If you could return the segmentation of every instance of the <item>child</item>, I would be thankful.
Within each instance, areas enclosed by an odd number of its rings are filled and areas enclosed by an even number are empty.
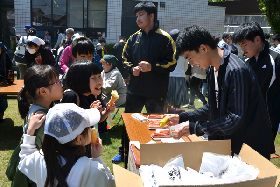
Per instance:
[[[35,147],[35,138],[34,133],[40,126],[44,119],[43,115],[39,114],[32,116],[27,134],[23,135],[23,144],[21,145],[19,169],[22,172],[39,186],[57,186],[70,187],[74,186],[91,187],[111,187],[115,186],[114,177],[108,168],[103,163],[101,155],[103,149],[102,142],[98,137],[97,146],[91,140],[91,133],[90,126],[96,124],[100,119],[100,113],[96,108],[85,110],[72,103],[65,103],[63,104],[58,104],[49,110],[46,119],[44,130],[45,135],[42,146],[42,150],[38,151]],[[84,146],[90,143],[92,150],[92,157],[88,158],[84,156]]]
[[[84,60],[88,60],[92,61],[93,56],[94,52],[94,45],[90,39],[86,37],[77,35],[74,39],[71,45],[65,48],[61,58],[60,64],[62,69],[64,73],[66,73],[71,65],[74,61]]]
[[[111,105],[113,106],[105,105],[101,98],[101,89],[103,84],[103,80],[101,77],[101,71],[96,64],[90,61],[83,60],[75,63],[70,67],[67,73],[66,80],[67,87],[73,91],[66,91],[61,102],[64,103],[74,103],[78,105],[82,108],[87,109],[94,107],[98,108],[101,114],[101,118],[99,123],[104,121],[110,113],[113,113],[115,109],[115,104]],[[91,157],[90,156],[90,148],[91,147],[87,146],[87,156]],[[94,127],[98,129],[98,124]],[[109,110],[105,109],[109,106]]]
[[[27,119],[25,124],[23,128],[23,133],[26,134],[28,127],[30,115],[34,112],[38,111],[48,112],[49,107],[53,101],[62,99],[63,97],[62,86],[60,81],[58,78],[58,72],[52,66],[48,65],[35,65],[26,70],[24,81],[24,86],[18,95],[18,106],[20,114],[23,119]],[[27,179],[17,168],[20,159],[19,158],[20,145],[22,144],[22,140],[14,151],[7,168],[6,174],[9,179],[13,181],[11,186],[28,186],[29,181]],[[44,124],[42,127],[36,130],[35,135],[36,136],[35,141],[36,148],[38,149],[41,147],[44,135]],[[30,105],[29,101],[26,94],[28,92],[29,97],[35,102]]]

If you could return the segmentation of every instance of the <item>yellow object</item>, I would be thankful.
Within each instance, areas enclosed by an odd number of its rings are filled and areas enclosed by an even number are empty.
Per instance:
[[[98,130],[93,127],[91,130],[91,141],[93,141],[95,145],[96,147],[97,145],[98,137],[97,139]]]
[[[166,126],[166,125],[168,122],[168,117],[170,116],[165,116],[159,123],[160,127],[162,127]]]
[[[117,91],[116,90],[112,90],[111,94],[111,98],[109,102],[107,103],[110,105],[112,105],[118,98],[119,100],[119,96]],[[108,107],[107,110],[109,109]]]

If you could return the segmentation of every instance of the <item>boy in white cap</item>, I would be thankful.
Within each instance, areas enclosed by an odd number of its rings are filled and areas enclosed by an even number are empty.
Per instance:
[[[91,140],[91,131],[90,127],[97,123],[100,119],[100,113],[97,108],[87,109],[83,109],[72,103],[65,103],[61,104],[58,104],[49,110],[46,119],[44,131],[45,135],[42,146],[42,149],[38,151],[35,145],[35,136],[33,136],[36,129],[40,127],[45,118],[43,114],[35,114],[31,117],[27,134],[23,134],[23,143],[21,146],[20,156],[21,160],[18,167],[20,171],[26,175],[29,179],[33,181],[39,186],[67,186],[71,187],[77,186],[90,187],[108,187],[115,186],[114,177],[106,166],[102,161],[101,154],[103,149],[102,142],[99,137],[96,146]],[[92,147],[92,158],[84,157],[84,146],[89,143],[91,143]]]
[[[25,53],[25,58],[27,66],[27,68],[30,67],[35,64],[45,65],[49,65],[54,66],[55,64],[55,60],[51,51],[45,48],[45,42],[41,39],[35,36],[29,36],[27,42],[27,50]]]

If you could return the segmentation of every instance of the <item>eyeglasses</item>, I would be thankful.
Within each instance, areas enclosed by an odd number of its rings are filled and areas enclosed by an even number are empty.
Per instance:
[[[61,85],[62,84],[61,81],[60,79],[59,81],[48,85],[54,85],[59,83]]]

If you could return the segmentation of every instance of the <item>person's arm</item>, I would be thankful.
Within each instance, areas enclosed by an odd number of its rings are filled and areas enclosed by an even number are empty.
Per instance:
[[[19,154],[20,160],[18,167],[19,170],[28,177],[28,178],[36,183],[36,176],[40,176],[41,174],[42,169],[38,169],[42,166],[42,164],[39,160],[41,155],[39,154],[35,144],[35,140],[36,138],[35,134],[35,130],[41,127],[42,123],[45,121],[46,117],[44,114],[39,113],[37,114],[31,114],[30,120],[29,122],[29,126],[27,130],[27,134],[23,134],[23,142],[20,147],[21,147],[21,150]]]
[[[242,125],[246,115],[247,105],[245,99],[245,86],[246,82],[242,71],[232,71],[230,77],[231,75],[231,80],[227,81],[230,83],[227,89],[228,94],[226,112],[225,110],[225,115],[217,119],[208,122],[202,121],[197,121],[193,127],[190,126],[190,131],[194,133],[199,136],[205,134],[210,135],[221,135],[219,136],[229,135],[235,132]]]
[[[56,44],[54,47],[55,50],[61,43],[62,39],[62,35],[60,34],[59,33],[58,38]]]
[[[45,51],[46,55],[45,58],[47,59],[43,59],[41,60],[45,62],[42,64],[52,65],[50,66],[55,66],[56,62],[52,52],[51,51],[46,49]]]
[[[65,48],[61,57],[60,63],[61,67],[61,69],[62,69],[64,73],[69,69],[68,64],[69,60],[71,57],[71,52],[72,54],[71,47],[72,46],[69,46]]]

